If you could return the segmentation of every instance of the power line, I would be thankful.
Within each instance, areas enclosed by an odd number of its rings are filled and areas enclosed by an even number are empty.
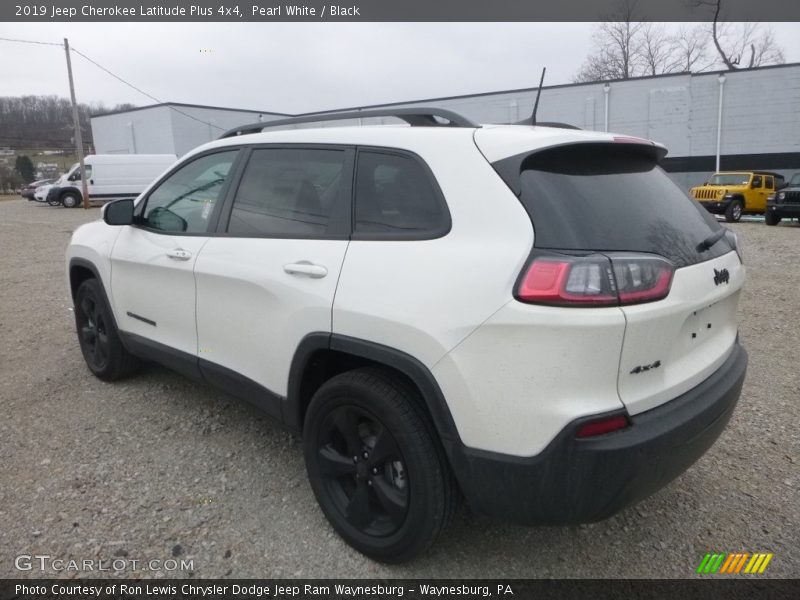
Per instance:
[[[155,97],[145,92],[139,88],[123,79],[78,50],[78,49],[73,46],[71,50],[111,76],[140,93],[154,101],[161,103],[162,101]]]
[[[165,104],[172,110],[186,117],[208,126],[216,129],[220,131],[225,131],[225,128],[220,127],[212,123],[204,121],[190,114],[184,112],[146,92],[114,73],[88,56],[73,46],[69,49],[74,52],[109,75],[143,95],[152,100],[160,104]],[[62,43],[47,42],[0,37],[0,41],[52,46],[64,47]]]
[[[37,41],[0,37],[0,41],[4,41],[11,42],[31,44],[39,45],[58,46],[63,48],[63,44],[58,43]]]
[[[109,70],[81,52],[73,46],[71,50],[94,65],[124,84],[128,86],[152,100],[161,104],[167,104],[170,109],[198,122],[217,129],[221,131],[225,131],[225,129],[193,116],[178,109],[142,90]]]

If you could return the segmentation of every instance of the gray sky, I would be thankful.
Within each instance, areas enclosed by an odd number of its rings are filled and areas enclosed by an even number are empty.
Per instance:
[[[547,66],[546,84],[569,83],[591,49],[592,23],[341,23],[0,23],[0,36],[59,43],[66,35],[72,45],[116,74],[163,101],[171,101],[290,113],[536,86],[542,66]],[[47,94],[69,96],[64,53],[57,47],[0,42],[0,62],[3,66],[0,95]],[[153,102],[74,54],[73,63],[78,101],[89,102],[149,104]],[[784,47],[787,62],[800,62],[800,23],[772,23],[777,42]]]

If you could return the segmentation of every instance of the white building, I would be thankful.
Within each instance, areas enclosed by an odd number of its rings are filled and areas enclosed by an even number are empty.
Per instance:
[[[538,120],[569,123],[585,129],[615,132],[652,139],[664,143],[670,150],[662,165],[683,189],[700,183],[715,170],[718,153],[722,170],[747,169],[774,170],[788,175],[800,169],[800,63],[725,72],[666,75],[596,83],[547,86],[543,88],[538,110]],[[166,104],[92,118],[92,125],[97,152],[174,152],[179,155],[232,127],[261,120],[267,121],[287,116],[273,113]],[[427,99],[383,105],[362,106],[339,110],[361,110],[417,106],[434,106],[451,109],[481,123],[510,123],[529,117],[536,95],[536,87],[471,95]],[[193,119],[178,112],[191,112]]]
[[[224,132],[236,126],[261,120],[266,121],[289,116],[284,114],[270,112],[175,103],[166,103],[113,112],[91,118],[91,122],[95,151],[99,154],[175,154],[179,156],[199,145],[218,138]]]

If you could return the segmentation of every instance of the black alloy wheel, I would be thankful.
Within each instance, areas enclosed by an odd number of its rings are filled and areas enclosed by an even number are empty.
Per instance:
[[[97,279],[91,278],[82,282],[75,293],[74,306],[74,313],[79,344],[86,363],[94,375],[103,380],[111,381],[123,378],[135,372],[140,365],[139,359],[129,353],[123,345],[118,333],[114,319],[101,285]]]
[[[310,483],[321,509],[337,533],[353,548],[376,560],[394,563],[405,561],[417,556],[430,546],[451,521],[459,498],[459,492],[443,449],[417,390],[395,372],[376,367],[365,367],[339,374],[322,384],[313,396],[306,412],[303,433],[304,455]]]
[[[328,414],[320,431],[317,454],[324,484],[336,508],[351,525],[368,535],[385,536],[396,532],[402,525],[407,515],[409,502],[409,482],[402,454],[392,434],[376,417],[360,407],[345,404],[335,409]]]
[[[84,295],[77,307],[76,316],[78,328],[80,345],[87,363],[93,371],[102,371],[107,364],[109,357],[109,341],[107,325],[103,314],[99,307],[97,299],[91,295]]]

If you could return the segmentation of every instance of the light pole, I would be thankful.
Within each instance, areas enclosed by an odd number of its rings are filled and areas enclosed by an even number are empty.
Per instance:
[[[722,133],[723,96],[724,85],[726,78],[724,74],[720,74],[718,78],[719,88],[718,120],[717,125],[716,156],[716,172],[720,172],[721,137]]]

